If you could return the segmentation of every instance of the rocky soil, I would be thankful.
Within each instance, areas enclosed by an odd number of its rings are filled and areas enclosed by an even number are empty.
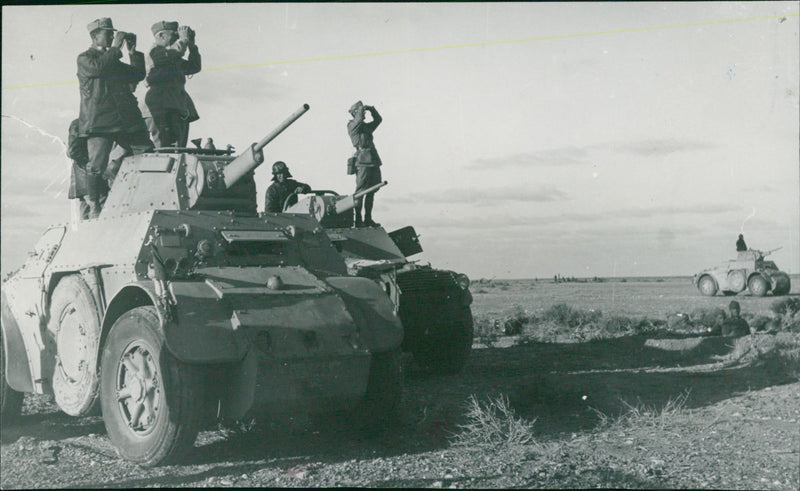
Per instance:
[[[800,489],[800,382],[768,363],[731,363],[719,358],[734,349],[730,339],[649,340],[642,335],[611,340],[571,344],[537,344],[476,350],[462,375],[434,378],[418,371],[407,358],[404,400],[398,416],[381,432],[364,433],[350,429],[345,421],[302,418],[235,430],[217,429],[202,432],[193,450],[181,464],[145,469],[118,459],[99,416],[74,419],[59,412],[48,398],[27,396],[21,424],[2,428],[0,479],[3,488],[98,487],[315,487],[346,486],[467,488],[498,487],[554,488],[575,487],[777,489]],[[471,396],[486,403],[505,396],[517,419],[531,426],[529,441],[496,441],[465,447],[454,443],[469,420],[466,405]]]

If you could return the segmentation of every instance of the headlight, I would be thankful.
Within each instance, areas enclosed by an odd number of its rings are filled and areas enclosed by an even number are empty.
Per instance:
[[[460,288],[464,289],[462,290],[467,290],[470,284],[470,281],[467,275],[463,274],[457,274],[456,277],[456,281]]]

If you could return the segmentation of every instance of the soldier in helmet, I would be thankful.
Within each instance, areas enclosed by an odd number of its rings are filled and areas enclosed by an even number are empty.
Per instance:
[[[136,49],[136,36],[114,29],[111,18],[99,18],[87,25],[92,41],[92,46],[78,56],[77,62],[80,96],[80,112],[78,126],[78,136],[86,138],[88,157],[86,168],[87,201],[89,205],[89,218],[96,218],[100,212],[100,199],[104,180],[103,175],[108,166],[109,156],[114,142],[123,148],[126,155],[147,151],[154,148],[135,98],[131,90],[131,85],[145,78],[144,55]],[[127,45],[130,64],[121,63],[123,42]]]
[[[729,308],[730,316],[722,322],[721,333],[723,336],[736,337],[744,336],[750,333],[750,329],[747,321],[740,316],[740,304],[736,301],[730,301]]]
[[[288,197],[300,193],[307,193],[311,191],[310,185],[290,179],[291,175],[287,165],[281,161],[277,161],[272,165],[273,183],[269,187],[266,194],[265,207],[265,212],[279,213],[283,211],[283,207]],[[295,196],[294,202],[297,201]]]
[[[380,167],[382,163],[374,144],[373,133],[382,121],[382,117],[373,106],[365,106],[361,101],[357,101],[349,110],[353,119],[349,121],[347,127],[351,142],[356,149],[356,192],[364,190],[381,182],[381,172]],[[355,227],[368,226],[376,226],[380,225],[372,220],[372,212],[374,201],[374,192],[362,197],[356,201]],[[370,112],[372,122],[365,122],[365,112]],[[361,216],[362,202],[365,210],[363,222]]]
[[[156,147],[166,147],[171,146],[186,147],[188,141],[189,123],[200,119],[191,98],[185,90],[186,75],[192,75],[201,71],[201,57],[195,41],[195,32],[188,26],[179,26],[178,22],[158,21],[150,28],[155,38],[155,43],[146,56],[147,68],[147,82],[149,86],[142,109],[149,130]],[[188,49],[188,58],[183,57]]]

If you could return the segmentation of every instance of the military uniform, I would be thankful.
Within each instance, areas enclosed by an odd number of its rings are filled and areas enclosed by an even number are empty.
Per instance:
[[[185,89],[186,76],[201,72],[201,57],[197,46],[179,39],[169,46],[154,45],[146,55],[147,74],[146,81],[149,87],[141,108],[151,135],[156,147],[178,146],[183,147],[187,146],[190,123],[199,119],[194,103]],[[163,30],[178,31],[178,23],[161,21],[151,27],[154,35]],[[188,49],[188,59],[183,58]]]
[[[747,251],[747,246],[745,242],[742,234],[740,234],[737,240],[736,245],[736,251],[738,252]]]
[[[739,337],[744,336],[750,333],[748,322],[742,318],[743,317],[730,317],[723,322],[721,329],[722,336]]]
[[[283,182],[275,182],[269,186],[266,194],[265,207],[265,212],[279,213],[283,211],[283,206],[289,196],[295,194],[295,190],[299,187],[301,193],[307,193],[311,191],[310,186],[304,183],[301,183],[292,179],[287,179]]]
[[[77,56],[78,77],[81,103],[77,134],[87,140],[88,161],[86,165],[88,198],[95,202],[99,199],[102,176],[108,165],[109,154],[115,142],[125,149],[126,154],[148,151],[153,147],[131,86],[145,78],[144,55],[136,50],[130,54],[131,64],[121,63],[122,51],[115,47],[104,48],[94,46]],[[87,26],[90,33],[97,29],[114,30],[110,19],[102,18],[94,21]]]
[[[374,144],[373,133],[382,122],[382,118],[374,107],[369,107],[373,119],[370,123],[365,122],[364,106],[359,101],[350,108],[350,112],[353,118],[347,125],[348,133],[352,143],[356,150],[355,156],[356,162],[356,193],[380,183],[382,179],[380,167],[382,163]],[[356,200],[356,227],[361,224],[361,211],[363,202],[365,210],[364,224],[377,225],[372,220],[372,210],[374,202],[374,192]]]
[[[68,136],[68,144],[67,155],[72,161],[72,169],[69,189],[68,194],[68,199],[81,199],[81,218],[85,219],[88,218],[88,205],[84,199],[88,194],[88,178],[86,168],[87,163],[89,159],[87,138],[79,136],[79,120],[75,119],[70,124]],[[100,194],[99,200],[101,204],[104,202],[109,190],[108,184],[104,178],[99,188]]]

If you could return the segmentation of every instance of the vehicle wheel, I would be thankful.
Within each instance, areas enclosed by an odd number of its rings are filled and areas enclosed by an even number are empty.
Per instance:
[[[103,417],[109,437],[122,457],[146,466],[154,466],[176,458],[192,446],[198,432],[203,406],[201,369],[183,363],[173,357],[166,348],[164,339],[159,327],[159,320],[154,307],[147,306],[133,309],[119,318],[111,329],[102,353],[101,402]]]
[[[373,427],[383,425],[396,413],[401,398],[403,385],[403,376],[399,350],[382,353],[373,353],[371,362],[367,390],[363,400],[356,410],[356,418],[362,427]]]
[[[715,280],[710,276],[706,275],[701,278],[698,282],[698,288],[700,292],[704,295],[709,296],[714,296],[717,292],[717,286]]]
[[[61,279],[54,290],[50,306],[50,315],[47,329],[55,342],[57,355],[52,381],[55,400],[61,410],[72,416],[83,416],[89,414],[96,407],[99,383],[97,362],[99,342],[101,331],[99,309],[90,288],[79,275],[71,275]]]
[[[785,274],[778,275],[775,288],[773,290],[773,295],[777,296],[784,295],[788,294],[791,288],[791,284],[789,276]]]
[[[471,352],[474,334],[473,321],[470,309],[466,307],[461,315],[461,325],[451,337],[440,337],[429,340],[422,339],[412,351],[415,360],[419,366],[425,370],[437,375],[453,375],[459,373],[463,368]]]
[[[765,279],[759,275],[754,275],[749,279],[748,283],[748,287],[750,291],[753,296],[762,297],[767,293],[768,285]]]
[[[743,270],[734,270],[727,273],[727,282],[731,290],[737,293],[742,292],[747,286],[747,281]]]
[[[0,355],[0,420],[3,426],[9,425],[17,421],[21,413],[24,394],[14,390],[8,385],[6,377],[6,358],[7,356],[5,344],[2,339],[1,328],[0,330]]]

